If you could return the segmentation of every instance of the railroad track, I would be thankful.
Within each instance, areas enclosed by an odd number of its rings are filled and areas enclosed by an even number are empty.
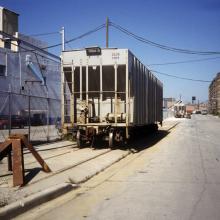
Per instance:
[[[52,156],[47,157],[43,157],[43,158],[49,166],[51,168],[52,172],[43,175],[42,178],[37,179],[30,182],[29,184],[32,184],[40,181],[43,179],[51,178],[51,177],[69,170],[93,160],[94,160],[104,155],[106,155],[112,151],[111,149],[98,149],[100,150],[89,148],[77,148],[76,146],[72,148],[74,149],[69,150],[66,152],[58,153]],[[28,170],[34,169],[34,168],[39,165],[35,162],[29,162],[24,165],[28,165]],[[60,163],[63,166],[59,166]],[[53,162],[56,161],[56,163]]]

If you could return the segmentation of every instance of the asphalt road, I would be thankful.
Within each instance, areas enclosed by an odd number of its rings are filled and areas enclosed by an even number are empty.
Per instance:
[[[20,219],[54,219],[101,219],[113,220],[154,219],[220,219],[220,119],[212,116],[197,115],[193,115],[192,119],[179,119],[180,123],[175,128],[159,137],[150,147],[141,149],[122,160],[82,185],[80,188],[21,216]],[[137,145],[144,142],[147,145],[148,138],[144,139],[137,140]]]

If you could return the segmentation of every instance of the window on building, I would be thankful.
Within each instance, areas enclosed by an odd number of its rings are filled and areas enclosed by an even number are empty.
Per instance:
[[[10,49],[11,49],[11,41],[10,40],[6,40],[5,43],[5,48]]]
[[[5,76],[6,74],[6,66],[4,65],[0,65],[0,76]]]

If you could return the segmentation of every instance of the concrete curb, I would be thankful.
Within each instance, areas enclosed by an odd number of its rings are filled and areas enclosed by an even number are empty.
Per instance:
[[[169,131],[176,127],[180,122],[178,122],[174,123],[171,127],[170,125],[169,129],[166,130]]]
[[[23,213],[26,211],[39,205],[55,198],[73,189],[73,188],[77,188],[78,186],[73,184],[67,183],[63,183],[49,188],[40,192],[34,194],[18,201],[12,203],[2,208],[0,208],[0,218],[5,219],[11,219],[11,218]]]
[[[180,122],[175,122],[170,125],[165,125],[164,127],[164,125],[159,129],[162,131],[169,131],[176,127],[176,126],[180,124]],[[165,130],[164,128],[165,126]]]

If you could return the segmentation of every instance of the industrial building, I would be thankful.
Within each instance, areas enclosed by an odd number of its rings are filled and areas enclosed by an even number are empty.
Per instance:
[[[214,114],[220,114],[220,71],[216,76],[211,83],[209,87],[209,113]]]
[[[9,94],[13,94],[13,100],[10,101],[13,105],[11,114],[21,114],[27,111],[28,106],[27,97],[28,96],[36,97],[32,98],[31,109],[33,111],[44,111],[47,107],[47,99],[60,100],[60,64],[59,59],[56,59],[47,54],[47,50],[41,50],[33,49],[33,45],[37,48],[46,48],[48,45],[44,42],[35,38],[19,33],[19,15],[14,12],[0,6],[0,82],[0,115],[7,115],[9,111]],[[53,109],[57,116],[60,111],[60,107],[54,105]],[[44,100],[39,98],[46,98]]]

